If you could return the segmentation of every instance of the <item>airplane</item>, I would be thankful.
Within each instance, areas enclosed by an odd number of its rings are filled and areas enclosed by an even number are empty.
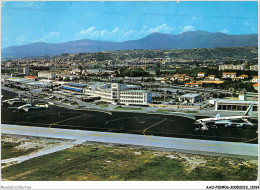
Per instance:
[[[40,103],[33,106],[32,104],[27,104],[17,107],[8,107],[9,109],[13,109],[17,111],[25,111],[27,112],[32,109],[41,109],[46,108],[46,109],[48,108],[48,104],[44,104]]]
[[[244,114],[245,115],[237,116],[221,117],[220,113],[219,115],[218,113],[215,118],[211,118],[199,119],[195,121],[195,124],[198,124],[202,127],[194,129],[197,131],[198,130],[208,130],[209,127],[213,127],[217,128],[218,126],[231,127],[237,127],[237,128],[254,126],[255,125],[248,120],[248,119],[252,117],[253,104],[251,104],[248,108]]]

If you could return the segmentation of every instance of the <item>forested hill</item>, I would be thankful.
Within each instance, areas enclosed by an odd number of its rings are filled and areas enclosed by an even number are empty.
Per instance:
[[[232,35],[228,35],[220,32],[214,33],[202,31],[190,31],[188,32],[184,32],[180,34],[175,34],[153,33],[143,38],[136,40],[131,40],[120,42],[101,41],[95,40],[87,39],[72,41],[61,43],[49,43],[39,42],[25,45],[17,46],[13,46],[2,49],[2,57],[10,56],[19,57],[34,56],[55,55],[59,55],[63,53],[75,54],[79,53],[94,52],[117,50],[145,49],[181,49],[204,48],[230,47],[257,46],[258,42],[258,34]]]

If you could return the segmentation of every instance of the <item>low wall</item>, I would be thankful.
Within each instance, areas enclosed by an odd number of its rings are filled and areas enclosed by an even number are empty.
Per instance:
[[[147,104],[151,107],[164,108],[175,109],[179,109],[177,108],[182,109],[200,109],[200,106],[196,106],[182,105],[172,105],[158,104]]]

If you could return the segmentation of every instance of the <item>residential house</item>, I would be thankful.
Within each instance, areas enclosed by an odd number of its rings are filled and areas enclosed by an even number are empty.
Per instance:
[[[254,76],[251,81],[251,82],[256,83],[258,83],[258,76]]]
[[[201,87],[202,85],[202,83],[200,82],[188,82],[190,83],[185,83],[185,86],[190,87]]]
[[[198,72],[198,77],[203,78],[205,77],[205,72]]]
[[[239,78],[242,79],[248,79],[248,75],[242,74],[244,75],[240,75]]]
[[[209,80],[215,80],[215,75],[210,75],[208,76]]]
[[[236,73],[224,72],[222,74],[222,78],[227,79],[227,78],[231,78],[232,79],[236,77]]]

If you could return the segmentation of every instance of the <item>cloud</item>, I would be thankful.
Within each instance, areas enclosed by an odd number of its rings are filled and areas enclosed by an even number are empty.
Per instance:
[[[106,33],[107,35],[108,31],[109,30],[97,30],[97,28],[93,26],[85,30],[81,30],[79,33],[76,33],[77,38],[78,37],[82,37],[86,36],[90,38],[95,38],[104,37]],[[117,29],[118,31],[118,28],[114,29],[113,31]]]
[[[44,35],[41,39],[35,41],[40,41],[45,42],[49,40],[50,39],[56,38],[61,35],[60,34],[59,32],[52,31],[54,32],[50,32]]]
[[[133,30],[131,30],[124,33],[125,36],[130,36],[132,34],[137,33],[137,31]]]
[[[114,33],[118,32],[119,28],[117,27],[111,32]]]
[[[195,30],[195,27],[191,25],[186,25],[188,26],[184,26],[182,32],[191,31]]]
[[[21,44],[26,41],[24,40],[26,39],[24,35],[21,35],[17,37],[16,40],[17,44]]]
[[[97,28],[95,27],[91,27],[86,30],[82,30],[78,33],[81,35],[85,35],[95,30]]]
[[[227,34],[230,32],[228,29],[224,29],[219,32]]]
[[[92,26],[86,29],[81,29],[79,32],[75,33],[75,39],[86,38],[92,39],[113,40],[121,41],[123,40],[136,39],[141,38],[150,34],[154,32],[170,33],[176,29],[177,28],[169,26],[166,24],[161,24],[161,25],[149,28],[146,24],[139,29],[141,30],[135,29],[123,30],[118,27],[114,27],[116,28],[110,30],[108,29],[100,29],[95,26]]]
[[[52,32],[48,33],[45,37],[46,38],[50,38],[57,37],[61,34],[58,32]]]
[[[175,28],[174,27],[170,27],[166,24],[162,24],[161,26],[155,27],[154,28],[150,28],[148,32],[151,33],[156,32],[160,32],[169,33],[173,30],[175,30]]]

